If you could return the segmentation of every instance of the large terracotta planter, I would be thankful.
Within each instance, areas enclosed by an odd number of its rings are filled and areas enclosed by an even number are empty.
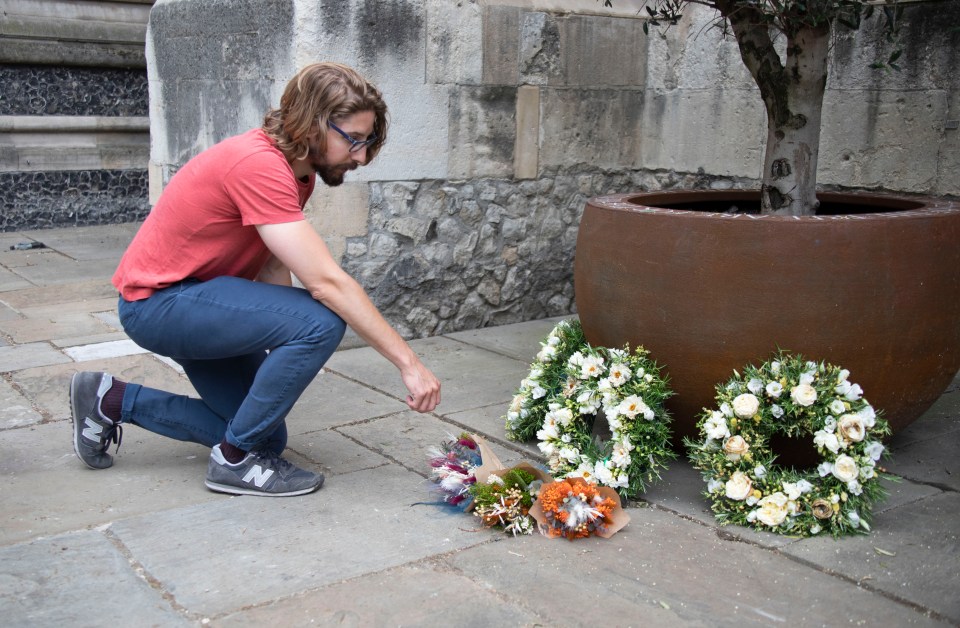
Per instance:
[[[768,358],[778,347],[847,368],[873,405],[882,410],[896,432],[916,419],[942,394],[960,368],[960,204],[941,200],[864,194],[821,194],[823,209],[819,216],[802,218],[720,213],[733,205],[743,208],[759,201],[756,191],[672,191],[597,197],[588,202],[581,221],[575,259],[576,304],[588,342],[601,346],[644,345],[669,374],[676,395],[669,403],[677,435],[694,435],[696,418],[703,407],[713,406],[714,386],[729,379],[733,370]]]

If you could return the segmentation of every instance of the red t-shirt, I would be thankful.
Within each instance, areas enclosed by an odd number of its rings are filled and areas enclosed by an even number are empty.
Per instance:
[[[315,174],[305,182],[297,180],[290,165],[271,139],[260,128],[228,139],[199,154],[175,174],[126,251],[111,282],[127,301],[144,299],[161,289],[188,278],[207,280],[221,276],[255,279],[271,255],[256,230],[256,225],[294,222],[304,219],[303,208],[314,188]]]

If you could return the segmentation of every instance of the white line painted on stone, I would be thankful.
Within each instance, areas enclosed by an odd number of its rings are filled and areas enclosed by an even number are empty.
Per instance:
[[[87,345],[76,346],[63,349],[63,352],[77,362],[81,362],[148,353],[148,351],[135,344],[132,340],[126,339],[127,340],[112,341]]]

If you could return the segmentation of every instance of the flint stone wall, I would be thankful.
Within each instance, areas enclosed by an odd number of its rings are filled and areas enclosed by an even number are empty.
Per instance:
[[[152,134],[151,171],[152,197],[187,159],[217,141],[260,124],[265,109],[276,104],[286,81],[299,67],[316,60],[335,60],[354,66],[381,88],[391,109],[390,141],[373,164],[354,172],[341,188],[317,189],[307,212],[345,268],[362,282],[389,320],[408,338],[574,312],[572,273],[577,227],[585,200],[594,195],[643,189],[756,187],[766,133],[761,101],[732,41],[724,41],[711,26],[713,14],[695,5],[671,31],[644,36],[637,1],[615,2],[614,12],[591,0],[354,0],[338,3],[309,0],[158,0],[153,9],[148,36]],[[960,195],[960,146],[952,124],[960,114],[958,67],[958,34],[947,32],[945,13],[960,19],[960,2],[918,7],[908,27],[901,74],[878,73],[866,67],[891,51],[868,30],[836,37],[827,95],[819,177],[823,187],[868,188],[943,195]]]
[[[5,0],[0,15],[0,231],[101,224],[144,219],[150,209],[147,167],[149,156],[148,99],[144,44],[150,0]]]

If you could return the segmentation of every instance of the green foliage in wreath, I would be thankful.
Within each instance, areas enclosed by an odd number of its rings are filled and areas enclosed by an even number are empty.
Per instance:
[[[507,435],[516,440],[527,440],[536,435],[554,477],[580,477],[616,489],[622,498],[631,498],[645,490],[646,483],[658,479],[666,461],[676,457],[670,447],[670,416],[664,408],[664,401],[673,394],[660,368],[642,347],[634,350],[591,347],[585,340],[579,321],[561,321],[550,333],[511,405],[506,418]],[[595,418],[603,414],[611,432],[609,440],[601,441],[593,436]]]
[[[891,433],[888,425],[864,398],[860,386],[849,381],[849,371],[826,363],[805,360],[802,356],[780,352],[760,366],[749,366],[716,389],[717,409],[705,410],[698,422],[700,440],[684,439],[692,463],[700,470],[707,485],[705,493],[720,524],[736,524],[788,535],[809,536],[826,532],[836,536],[869,532],[872,506],[886,495],[877,463],[886,450],[880,440]],[[776,457],[770,448],[770,438],[777,433],[792,437],[810,437],[822,461],[814,471],[776,466]]]

